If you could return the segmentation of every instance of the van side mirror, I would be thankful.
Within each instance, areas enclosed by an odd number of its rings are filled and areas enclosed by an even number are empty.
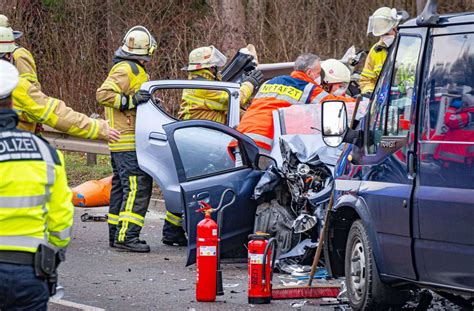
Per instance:
[[[347,120],[347,113],[345,104],[343,101],[335,100],[330,100],[322,102],[322,118],[321,123],[323,140],[326,144],[331,147],[338,147],[342,143],[348,129]]]

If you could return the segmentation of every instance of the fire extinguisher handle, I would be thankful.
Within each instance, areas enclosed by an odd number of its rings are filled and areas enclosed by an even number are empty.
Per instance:
[[[265,248],[263,256],[262,265],[262,283],[266,285],[267,280],[266,279],[266,260],[270,247],[272,247],[271,272],[270,282],[272,280],[273,272],[276,259],[277,241],[275,238],[270,238]]]
[[[203,212],[207,210],[215,211],[211,208],[213,207],[207,203],[203,201],[198,201],[198,203],[200,207],[200,208],[195,211],[198,212]]]

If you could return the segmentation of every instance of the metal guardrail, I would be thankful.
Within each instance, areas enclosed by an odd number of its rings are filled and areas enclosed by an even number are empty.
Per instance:
[[[58,149],[67,151],[80,152],[91,154],[103,154],[107,155],[110,154],[107,142],[100,140],[91,140],[74,137],[49,127],[45,125],[44,130],[43,137],[49,141],[51,145]],[[294,63],[292,62],[283,63],[261,64],[257,66],[257,69],[261,70],[264,76],[264,79],[269,79],[276,76],[288,74],[292,71]]]

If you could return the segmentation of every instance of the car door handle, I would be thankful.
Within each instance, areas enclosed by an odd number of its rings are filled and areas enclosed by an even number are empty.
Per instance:
[[[202,192],[198,194],[193,196],[193,198],[197,201],[204,201],[205,203],[209,203],[210,201],[210,196],[209,192]]]
[[[163,141],[167,141],[167,137],[166,134],[156,132],[152,132],[151,134],[150,132],[149,138],[151,139]]]
[[[415,155],[414,151],[410,150],[407,154],[407,158],[408,174],[408,178],[410,179],[414,179],[416,174],[415,169],[416,171],[415,165],[416,167],[416,162]]]

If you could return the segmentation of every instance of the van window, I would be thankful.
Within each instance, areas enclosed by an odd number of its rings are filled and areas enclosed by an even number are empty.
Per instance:
[[[395,60],[395,65],[392,72],[390,67],[385,66],[384,71],[379,79],[370,111],[370,119],[368,137],[368,153],[376,153],[379,144],[383,136],[405,136],[409,133],[410,124],[411,106],[420,51],[421,49],[421,38],[410,36],[402,36],[400,39]]]
[[[467,34],[461,34],[438,36],[432,38],[432,48],[425,88],[424,101],[424,111],[422,140],[460,142],[474,142],[474,33]]]

